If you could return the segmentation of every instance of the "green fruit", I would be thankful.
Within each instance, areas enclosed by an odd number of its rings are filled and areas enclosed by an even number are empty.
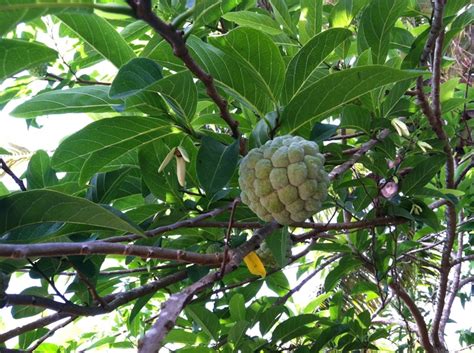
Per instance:
[[[274,220],[283,225],[287,225],[305,220],[321,209],[322,202],[326,199],[329,182],[328,175],[324,169],[325,158],[319,151],[317,144],[297,136],[284,135],[269,141],[259,148],[253,149],[243,159],[239,168],[239,182],[242,200],[261,219],[265,221]]]

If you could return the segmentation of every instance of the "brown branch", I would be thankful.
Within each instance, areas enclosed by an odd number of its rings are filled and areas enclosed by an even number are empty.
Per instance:
[[[367,133],[363,132],[358,132],[356,133],[348,134],[344,134],[336,136],[331,137],[326,139],[326,141],[339,140],[343,140],[356,137],[364,136]]]
[[[403,288],[393,281],[389,286],[394,292],[405,304],[410,311],[414,318],[417,326],[417,331],[422,345],[426,352],[430,353],[435,352],[429,338],[429,335],[426,323],[423,317],[416,304],[413,300]]]
[[[111,83],[107,82],[95,81],[86,80],[82,79],[79,77],[75,76],[76,78],[77,79],[72,82],[79,84],[90,85],[96,85],[111,86]],[[48,72],[47,74],[46,72],[45,78],[51,78],[56,81],[61,82],[62,82],[66,79],[62,77]],[[55,81],[50,81],[53,82]]]
[[[435,0],[433,5],[434,5],[432,18],[430,31],[421,56],[420,61],[420,66],[426,66],[428,59],[433,51],[436,40],[443,27],[443,22],[444,0]]]
[[[461,288],[470,283],[473,283],[474,281],[474,276],[470,276],[472,277],[468,277],[460,281],[458,286],[457,290],[458,292]]]
[[[139,352],[144,353],[154,353],[159,351],[163,340],[169,331],[174,327],[176,320],[181,312],[194,295],[211,285],[220,279],[221,275],[220,271],[214,271],[177,293],[172,294],[168,300],[163,305],[160,315],[155,323],[146,333],[139,343]],[[244,256],[257,248],[265,238],[275,230],[280,227],[276,222],[271,222],[255,232],[251,239],[230,253],[230,260],[224,268],[224,274],[228,273],[236,269],[240,264]]]
[[[454,271],[452,283],[448,286],[447,301],[443,310],[440,322],[439,334],[440,338],[445,346],[446,346],[444,339],[445,329],[451,313],[452,306],[454,302],[459,284],[461,275],[462,261],[457,264],[453,265]],[[458,260],[462,258],[463,246],[463,232],[459,232],[458,241],[458,247],[456,255],[456,259]]]
[[[133,10],[137,18],[142,20],[149,24],[153,29],[171,45],[174,55],[183,61],[186,67],[205,85],[207,94],[219,108],[221,118],[226,122],[230,129],[234,138],[240,141],[240,153],[245,156],[246,150],[245,141],[242,137],[238,127],[240,123],[233,119],[228,108],[228,103],[218,92],[213,78],[209,73],[205,72],[191,56],[186,46],[185,38],[182,31],[177,29],[171,24],[166,23],[156,16],[152,9],[152,2],[149,0],[127,0],[127,2]]]
[[[73,304],[65,304],[56,302],[50,299],[23,295],[6,295],[7,305],[31,305],[48,308],[54,310],[66,310],[31,323],[21,327],[16,328],[0,335],[0,343],[4,342],[23,333],[42,327],[67,317],[76,317],[76,313],[80,315],[92,316],[104,314],[112,311],[121,306],[139,298],[175,283],[182,281],[187,278],[187,271],[181,271],[162,278],[126,292],[116,293],[105,296],[103,300],[108,303],[107,308],[99,307],[85,307]]]
[[[334,168],[329,174],[330,180],[334,180],[343,173],[349,169],[366,153],[380,141],[387,137],[390,133],[390,129],[383,129],[375,139],[372,139],[362,145],[357,152],[355,152],[351,158],[347,161],[340,165]]]
[[[334,230],[346,230],[353,229],[370,228],[378,226],[384,226],[402,224],[408,222],[408,220],[403,218],[393,217],[381,217],[372,219],[351,222],[333,223],[306,223],[305,228],[312,228],[315,230],[310,232],[299,235],[295,235],[294,238],[295,241],[300,242],[318,235],[318,232]],[[300,226],[299,223],[295,225]]]
[[[232,207],[229,219],[224,242],[224,247],[223,260],[220,269],[221,276],[223,276],[228,257],[229,245],[229,241],[234,221],[234,217],[237,205],[239,201],[239,199],[237,199],[232,203]]]
[[[22,326],[17,327],[8,331],[4,333],[0,334],[0,343],[4,342],[18,336],[22,334],[48,325],[70,316],[69,314],[65,313],[57,313],[44,317],[29,323]]]
[[[35,351],[41,344],[49,338],[54,335],[55,332],[73,322],[76,318],[77,317],[70,317],[62,323],[49,330],[46,334],[41,337],[31,346],[26,351],[31,353]]]
[[[456,266],[461,263],[467,261],[473,261],[474,259],[474,255],[468,255],[464,257],[460,257],[456,259],[451,262],[451,266]]]
[[[193,218],[180,221],[172,224],[159,227],[149,231],[146,231],[145,234],[148,237],[153,237],[163,233],[181,228],[194,227],[196,226],[196,224],[208,218],[215,217],[220,214],[232,208],[233,202],[226,207],[218,208],[202,214]],[[110,237],[102,241],[114,243],[119,242],[128,242],[143,238],[142,235],[133,234],[129,234],[129,235]]]
[[[24,259],[28,257],[50,257],[74,255],[82,255],[101,254],[106,255],[113,254],[127,256],[137,256],[145,259],[149,258],[153,258],[165,260],[171,260],[211,266],[215,266],[220,264],[222,260],[222,254],[203,254],[179,250],[148,246],[115,244],[98,241],[96,242],[57,243],[23,244],[5,244],[0,247],[0,257],[16,259]]]
[[[1,158],[0,159],[0,168],[7,174],[12,178],[19,187],[21,191],[25,191],[27,190],[23,181],[18,177],[15,174],[9,167],[5,161]]]
[[[328,260],[321,264],[297,285],[286,293],[285,295],[281,297],[276,301],[275,300],[274,306],[281,305],[285,303],[292,296],[298,291],[306,284],[315,276],[329,265],[339,259],[343,256],[342,254],[338,254],[328,259]]]
[[[86,286],[87,287],[90,294],[94,300],[95,301],[99,303],[106,310],[108,305],[98,293],[94,285],[89,279],[86,275],[85,275],[75,266],[73,262],[70,261],[70,263],[75,270],[77,274],[80,279]]]

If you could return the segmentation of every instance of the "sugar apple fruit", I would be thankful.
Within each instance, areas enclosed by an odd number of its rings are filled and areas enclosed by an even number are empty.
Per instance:
[[[239,169],[239,182],[242,202],[248,205],[251,210],[256,213],[259,218],[265,221],[276,220],[279,224],[286,225],[303,221],[321,209],[322,202],[326,199],[329,182],[328,176],[323,167],[325,160],[324,156],[319,152],[318,145],[314,142],[306,140],[298,136],[285,135],[266,142],[259,148],[252,149],[242,160]]]

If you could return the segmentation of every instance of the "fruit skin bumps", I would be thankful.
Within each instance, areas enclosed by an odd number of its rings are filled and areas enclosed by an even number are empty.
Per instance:
[[[267,142],[259,148],[252,149],[242,160],[239,169],[239,182],[242,202],[248,205],[251,210],[256,213],[259,218],[265,221],[276,220],[279,224],[286,225],[303,221],[321,209],[322,202],[326,199],[329,182],[328,176],[323,167],[325,160],[324,156],[319,152],[318,145],[314,142],[306,140],[298,136],[284,135]]]

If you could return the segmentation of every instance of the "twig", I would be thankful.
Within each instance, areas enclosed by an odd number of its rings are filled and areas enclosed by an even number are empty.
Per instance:
[[[82,282],[85,284],[89,291],[93,299],[99,303],[103,308],[107,310],[108,308],[108,304],[100,296],[97,292],[96,289],[91,281],[75,266],[73,262],[70,261],[70,263],[75,270],[76,270],[77,274]]]
[[[474,255],[468,255],[464,257],[460,257],[452,261],[451,264],[452,267],[456,266],[461,263],[467,261],[473,261],[474,259]]]
[[[187,48],[183,32],[175,28],[172,24],[168,24],[155,15],[152,9],[152,4],[151,0],[126,0],[135,13],[136,17],[146,22],[161,36],[172,46],[174,55],[183,61],[186,67],[205,85],[207,94],[219,108],[221,118],[226,122],[232,132],[232,136],[240,142],[240,154],[246,155],[246,146],[238,127],[240,123],[233,119],[228,108],[228,103],[218,92],[212,76],[203,70],[191,56]]]
[[[227,210],[232,208],[233,202],[226,207],[218,208],[202,214],[193,218],[184,220],[168,225],[162,226],[146,232],[145,233],[146,236],[151,237],[170,231],[175,230],[180,228],[191,227],[195,226],[198,223],[208,218],[215,217],[219,215]],[[129,235],[110,237],[102,241],[114,243],[128,241],[126,242],[132,241],[143,238],[143,236],[135,234],[129,234]]]
[[[52,323],[56,322],[71,315],[65,313],[56,313],[39,319],[22,326],[17,327],[8,331],[4,333],[0,334],[0,343],[4,342],[18,336],[22,334],[36,329],[42,327],[44,327]]]
[[[112,83],[97,81],[91,81],[82,79],[74,74],[75,78],[76,78],[74,82],[78,84],[91,85],[99,85],[110,86],[111,84]],[[61,82],[65,80],[65,79],[59,76],[48,72],[47,74],[46,72],[45,78],[51,78],[59,82]]]
[[[43,277],[52,288],[59,297],[66,303],[70,302],[64,296],[57,288],[53,280],[48,277],[39,267],[38,265],[34,263],[31,259],[27,258],[27,260],[33,268],[35,270]]]
[[[225,237],[223,258],[220,270],[221,277],[222,275],[223,277],[226,264],[227,264],[229,247],[229,241],[234,221],[234,217],[236,208],[239,201],[239,199],[237,199],[232,203],[232,207],[228,223],[228,225]]]
[[[274,304],[274,306],[281,305],[283,304],[306,284],[315,276],[329,265],[343,256],[341,253],[330,258],[326,261],[320,265],[314,270],[304,279],[297,285],[289,291],[283,296],[278,299]]]
[[[49,330],[49,331],[35,342],[32,346],[27,349],[27,352],[33,352],[45,341],[49,338],[54,335],[55,332],[73,322],[77,317],[70,317],[70,318],[66,320],[62,323]]]
[[[12,178],[19,187],[21,191],[25,191],[27,190],[23,181],[18,177],[15,174],[9,167],[5,161],[1,158],[0,159],[0,168],[7,174]]]
[[[456,296],[460,281],[462,264],[462,260],[458,264],[452,265],[454,267],[454,271],[452,283],[448,286],[447,300],[441,317],[440,324],[440,333],[439,335],[445,346],[444,337],[445,329],[448,322],[452,307]],[[463,241],[464,233],[459,231],[458,242],[458,247],[456,255],[456,260],[462,259],[463,247]],[[472,257],[474,260],[474,255]]]
[[[383,129],[375,139],[372,139],[362,145],[357,152],[353,154],[353,155],[349,160],[338,166],[333,169],[329,174],[330,180],[334,180],[340,175],[349,169],[366,153],[381,140],[387,137],[390,133],[390,129]]]

